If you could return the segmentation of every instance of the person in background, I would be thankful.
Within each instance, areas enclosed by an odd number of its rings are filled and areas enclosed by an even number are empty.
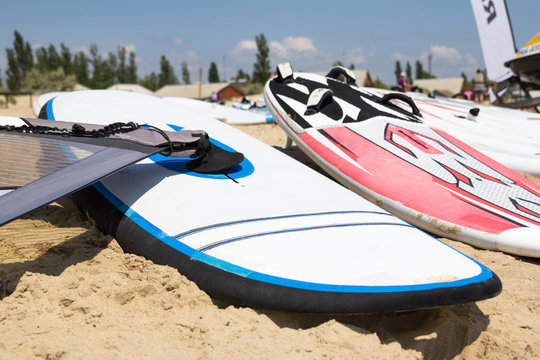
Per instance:
[[[213,91],[211,95],[211,101],[214,102],[220,102],[221,98],[220,94],[216,91]]]
[[[486,90],[485,79],[484,75],[480,69],[477,69],[476,73],[472,80],[473,89],[474,95],[474,101],[480,103],[484,102],[484,98]]]
[[[401,72],[401,73],[398,79],[398,87],[402,88],[401,89],[401,91],[406,92],[411,90],[412,87],[413,86],[406,81],[406,76],[405,72]]]

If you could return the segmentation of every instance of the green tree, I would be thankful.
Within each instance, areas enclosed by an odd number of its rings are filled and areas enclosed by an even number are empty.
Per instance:
[[[89,84],[91,88],[96,89],[104,89],[110,86],[114,83],[114,80],[116,68],[116,56],[110,52],[107,60],[103,60],[102,56],[99,53],[98,48],[96,44],[92,44],[90,48],[90,63],[92,67],[92,76],[89,80]]]
[[[113,53],[109,51],[107,60],[103,66],[103,79],[105,84],[104,87],[107,87],[113,84],[118,82],[118,61],[117,56]]]
[[[86,55],[83,51],[81,51],[74,56],[73,63],[73,71],[75,75],[77,82],[83,85],[88,86],[90,85],[89,78],[89,63],[88,59]]]
[[[139,81],[139,85],[140,85],[152,91],[156,91],[158,89],[159,83],[158,75],[154,72],[150,72],[152,73],[148,75]]]
[[[351,64],[349,68],[351,70],[355,70],[355,68],[354,64]]]
[[[61,58],[53,44],[50,44],[48,48],[48,65],[50,70],[55,70],[60,67],[62,66],[62,62]]]
[[[35,52],[36,60],[36,65],[39,70],[44,72],[46,71],[55,70],[59,67],[61,67],[63,62],[61,57],[56,50],[56,48],[52,44],[47,48],[43,47],[39,47]]]
[[[377,77],[375,81],[373,83],[373,87],[383,89],[390,89],[390,87],[381,81],[379,77]]]
[[[28,42],[25,42],[21,34],[15,29],[14,36],[13,49],[6,49],[7,60],[8,62],[8,68],[6,72],[7,78],[7,85],[9,89],[14,90],[20,89],[23,80],[27,72],[34,66],[32,48]]]
[[[47,49],[43,47],[40,47],[35,50],[36,65],[38,69],[42,71],[46,71],[49,70],[49,66],[48,55]]]
[[[395,69],[394,73],[396,78],[396,83],[399,78],[402,71],[402,69],[401,64],[399,60],[397,60],[395,65]]]
[[[256,55],[256,61],[254,65],[254,69],[252,77],[252,81],[260,84],[264,84],[271,75],[270,71],[269,50],[266,38],[262,33],[256,36],[255,38],[258,51]]]
[[[118,49],[117,56],[118,61],[117,74],[117,79],[119,83],[128,83],[128,71],[126,63],[126,58],[127,52],[125,47],[121,45]]]
[[[178,84],[179,82],[174,72],[174,70],[170,63],[163,54],[160,61],[160,73],[158,76],[158,89],[166,85],[171,85]]]
[[[421,63],[420,60],[416,60],[415,66],[416,74],[416,78],[419,79],[433,79],[436,77],[435,76],[424,70],[424,68]]]
[[[187,63],[186,62],[182,62],[181,66],[182,76],[182,80],[185,85],[191,84],[190,78],[190,75]]]
[[[436,78],[433,75],[425,71],[422,64],[418,59],[415,64],[416,78],[417,79],[423,79]]]
[[[412,70],[411,66],[409,62],[407,62],[406,65],[406,71],[407,81],[410,83],[412,83]]]
[[[415,64],[415,69],[416,79],[423,79],[425,71],[424,71],[422,63],[418,60],[417,60]]]
[[[333,66],[339,66],[344,67],[344,64],[339,60],[335,61],[332,65]]]
[[[209,83],[217,83],[221,80],[219,78],[218,69],[216,63],[212,61],[210,65],[209,71],[208,74],[208,79]]]
[[[132,51],[131,50],[129,57],[129,63],[127,69],[127,82],[129,83],[133,83],[133,84],[137,83],[138,76],[137,73],[136,57],[134,52]]]
[[[76,83],[76,79],[74,74],[66,75],[63,68],[59,66],[57,69],[53,70],[42,71],[35,67],[30,70],[21,84],[24,91],[41,92],[61,91],[72,90]]]
[[[245,73],[242,69],[239,69],[238,71],[235,79],[237,83],[241,80],[246,80],[246,82],[248,82],[250,81],[250,77],[249,74]]]
[[[92,76],[89,80],[89,84],[92,89],[97,89],[99,85],[102,81],[103,75],[102,59],[99,53],[98,48],[96,44],[92,44],[90,48],[90,63],[92,67]]]
[[[63,68],[66,75],[69,75],[74,73],[72,55],[70,50],[64,43],[60,43],[60,51],[61,63]]]
[[[463,90],[465,91],[469,91],[473,89],[472,83],[469,81],[468,80],[466,74],[463,72],[460,74],[464,81],[463,84]]]

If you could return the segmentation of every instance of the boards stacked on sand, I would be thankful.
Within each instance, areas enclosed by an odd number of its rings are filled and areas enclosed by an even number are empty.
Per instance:
[[[50,119],[96,122],[129,121],[151,124],[165,130],[204,129],[215,146],[244,153],[244,160],[230,171],[201,175],[186,168],[187,159],[153,156],[106,178],[95,185],[73,195],[74,202],[94,220],[102,231],[113,234],[125,250],[142,255],[156,262],[173,266],[211,295],[241,305],[292,311],[320,313],[364,313],[419,309],[473,301],[495,296],[501,289],[500,281],[490,270],[284,154],[219,121],[201,116],[173,103],[154,97],[118,91],[88,91],[60,95],[50,101],[40,113]]]
[[[268,113],[265,108],[263,112],[246,111],[233,108],[224,105],[182,97],[161,97],[166,100],[173,102],[182,106],[185,108],[198,113],[204,116],[208,116],[232,125],[243,125],[260,124],[274,122],[273,118]]]
[[[429,98],[426,94],[416,93],[406,93],[413,99],[421,114],[426,125],[443,130],[513,170],[528,173],[535,175],[540,175],[540,114],[478,104],[469,101],[444,98]],[[374,89],[365,90],[386,95],[389,91]],[[395,104],[404,108],[411,109],[405,102],[395,101]]]
[[[266,122],[274,122],[274,121],[265,104],[264,99],[260,98],[253,101],[250,101],[246,99],[240,102],[236,102],[232,104],[233,108],[239,110],[265,117]]]
[[[354,75],[345,68],[333,68],[326,77],[307,73],[294,73],[287,62],[278,66],[278,75],[267,82],[264,93],[267,104],[275,119],[298,146],[325,170],[343,184],[375,203],[413,224],[437,235],[460,240],[476,246],[520,255],[540,257],[540,187],[522,176],[503,166],[443,131],[427,127],[414,102],[403,94],[389,94],[382,96],[378,93],[355,85]],[[408,103],[412,112],[392,104],[392,99]],[[342,75],[346,82],[335,80]]]

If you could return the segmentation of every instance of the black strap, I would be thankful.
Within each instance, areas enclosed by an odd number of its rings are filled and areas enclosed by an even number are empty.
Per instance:
[[[186,167],[190,170],[198,173],[209,174],[223,173],[232,168],[244,160],[244,154],[237,152],[229,152],[210,143],[210,148],[206,150],[204,154],[195,159],[188,162]]]
[[[356,85],[356,80],[354,76],[350,70],[340,66],[333,66],[327,74],[326,77],[332,78],[337,80],[340,75],[344,76],[348,85]]]
[[[104,137],[116,133],[133,131],[140,127],[135,122],[123,123],[117,122],[103,127],[99,129],[88,131],[80,124],[73,124],[71,130],[52,126],[40,126],[28,125],[16,126],[10,125],[0,126],[0,131],[14,132],[30,134],[69,136],[82,137],[86,136],[93,137]]]
[[[380,101],[381,104],[386,105],[390,100],[395,99],[401,100],[405,102],[410,106],[412,110],[412,114],[417,116],[422,117],[422,115],[413,100],[413,99],[406,95],[401,93],[390,93],[383,96]]]

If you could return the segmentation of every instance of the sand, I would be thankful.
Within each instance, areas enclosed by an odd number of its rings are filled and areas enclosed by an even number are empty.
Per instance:
[[[392,314],[328,316],[278,312],[236,307],[211,298],[175,269],[155,264],[139,256],[124,253],[112,237],[102,234],[82,215],[72,208],[53,203],[0,228],[0,359],[29,358],[62,359],[97,358],[110,359],[125,358],[284,359],[358,358],[381,359],[540,359],[540,261],[475,248],[459,242],[443,239],[443,241],[486,265],[502,278],[503,290],[498,297],[480,302],[429,310]],[[296,147],[284,151],[286,137],[277,125],[266,124],[258,126],[238,126],[244,131],[316,168]],[[33,116],[26,97],[7,109],[0,108],[0,115]]]

